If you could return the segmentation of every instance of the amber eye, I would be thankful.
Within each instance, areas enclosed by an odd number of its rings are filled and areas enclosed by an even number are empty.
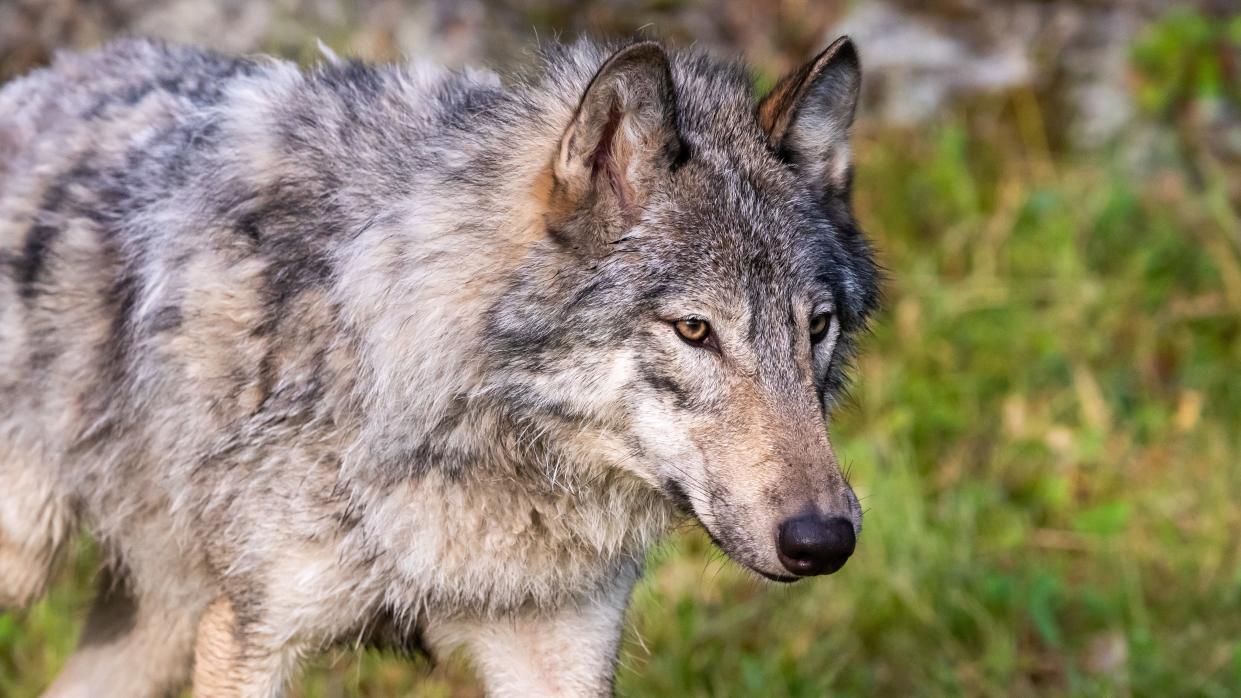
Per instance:
[[[711,329],[709,323],[702,319],[692,317],[679,320],[674,323],[674,328],[679,337],[686,342],[693,345],[701,345],[707,342],[711,335]]]
[[[814,316],[810,319],[809,328],[810,337],[812,344],[817,343],[826,337],[830,324],[831,317],[829,313],[822,313]]]

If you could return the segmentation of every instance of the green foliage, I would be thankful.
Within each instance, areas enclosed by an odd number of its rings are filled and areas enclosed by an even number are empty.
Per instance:
[[[1134,48],[1134,63],[1140,80],[1138,96],[1143,106],[1159,114],[1169,114],[1197,100],[1229,99],[1234,105],[1241,105],[1241,78],[1237,61],[1241,54],[1241,13],[1221,20],[1184,8],[1173,12],[1150,28]]]

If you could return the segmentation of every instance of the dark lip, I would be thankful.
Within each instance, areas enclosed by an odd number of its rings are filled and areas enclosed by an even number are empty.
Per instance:
[[[801,580],[803,577],[779,575],[773,574],[747,566],[752,571],[753,571],[769,580],[783,584],[792,584]]]

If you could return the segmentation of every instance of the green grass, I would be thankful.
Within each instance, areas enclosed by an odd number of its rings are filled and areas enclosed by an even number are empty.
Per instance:
[[[835,442],[867,509],[866,527],[854,559],[836,576],[782,588],[758,582],[721,558],[698,533],[680,533],[654,555],[631,612],[618,690],[625,696],[1018,695],[1237,695],[1241,683],[1241,368],[1241,225],[1226,195],[1224,172],[1195,151],[1133,169],[1122,152],[1050,153],[1033,96],[1018,93],[969,107],[915,133],[863,133],[858,146],[857,208],[889,271],[886,307],[865,342],[853,395],[832,425]],[[36,695],[67,656],[87,603],[92,553],[84,544],[51,596],[26,613],[0,617],[0,696]],[[375,654],[336,653],[318,660],[296,687],[299,696],[477,695],[477,687],[460,661],[433,668]]]

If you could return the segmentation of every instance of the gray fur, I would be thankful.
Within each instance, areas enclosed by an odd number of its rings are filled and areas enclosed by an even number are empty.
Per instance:
[[[609,686],[624,601],[649,546],[680,516],[695,515],[729,554],[752,569],[774,577],[769,524],[803,506],[861,519],[830,450],[823,425],[857,332],[876,303],[876,272],[844,191],[799,174],[798,159],[768,141],[745,70],[695,52],[669,52],[674,94],[652,82],[649,93],[670,100],[645,138],[623,95],[665,58],[652,48],[617,90],[626,156],[645,167],[611,171],[628,189],[613,207],[594,169],[553,166],[562,142],[591,79],[616,48],[586,43],[547,48],[540,72],[504,83],[493,73],[335,61],[308,71],[275,59],[226,57],[191,48],[128,40],[86,55],[71,55],[0,90],[0,472],[0,605],[21,606],[38,596],[69,531],[80,521],[98,538],[122,590],[104,596],[131,600],[123,626],[76,656],[55,690],[154,696],[188,679],[193,632],[175,633],[160,653],[168,668],[119,676],[100,669],[151,656],[152,623],[190,629],[217,599],[239,645],[231,660],[255,677],[240,693],[278,694],[297,654],[382,633],[435,650],[467,646],[496,695],[533,690],[530,676],[511,673],[512,647],[572,632],[588,658],[548,685],[563,693],[599,693]],[[723,346],[715,356],[676,340],[667,321],[687,312],[710,314]],[[805,320],[814,308],[830,308],[839,324],[826,354],[807,345]],[[845,140],[848,122],[823,127]],[[117,647],[97,660],[88,650]]]

